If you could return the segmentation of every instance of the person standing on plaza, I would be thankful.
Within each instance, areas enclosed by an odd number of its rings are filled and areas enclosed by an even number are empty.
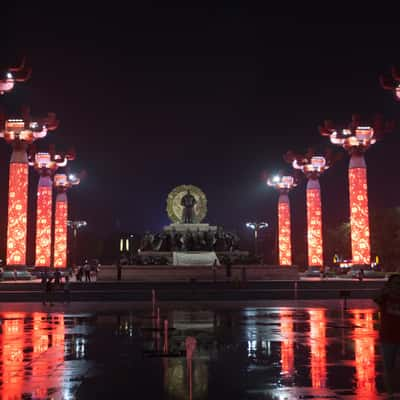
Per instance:
[[[80,265],[77,270],[76,276],[76,280],[79,282],[83,281],[82,280],[83,275],[84,271],[83,272],[83,267],[84,266]]]
[[[396,371],[396,359],[400,354],[400,275],[396,274],[391,276],[384,286],[379,296],[373,300],[378,304],[380,311],[380,331],[379,329],[384,369],[384,377],[386,390],[389,396],[393,396],[394,386],[398,379],[398,370]]]
[[[52,292],[53,288],[52,278],[47,278],[49,279],[46,279],[44,287],[43,300],[43,305],[46,305],[48,302],[52,307],[53,303],[53,296]]]
[[[213,282],[216,283],[217,277],[217,272],[218,260],[216,257],[215,259],[212,266],[213,276]]]
[[[358,280],[361,282],[362,282],[365,276],[364,271],[362,268],[359,270],[358,276]]]
[[[55,286],[60,286],[61,280],[61,273],[57,268],[56,271],[54,273],[54,277],[55,281],[54,282]]]
[[[90,263],[90,267],[91,273],[92,281],[97,281],[97,276],[100,268],[100,264],[98,260],[99,259],[92,259]]]
[[[229,280],[231,279],[231,274],[232,264],[231,260],[229,256],[226,256],[224,262],[226,269],[226,277],[230,279]]]
[[[90,273],[91,273],[91,269],[90,265],[86,259],[84,266],[85,280],[85,282],[91,282],[91,278]]]
[[[44,291],[46,283],[48,277],[47,270],[43,271],[45,272],[42,271],[40,277],[41,275],[41,283]]]

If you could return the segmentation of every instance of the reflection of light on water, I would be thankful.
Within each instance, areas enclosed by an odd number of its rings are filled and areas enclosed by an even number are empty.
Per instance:
[[[129,317],[129,319],[122,321],[117,327],[116,334],[118,335],[122,335],[133,336],[133,322],[131,319],[131,317]]]
[[[9,399],[19,398],[22,394],[23,372],[23,359],[24,337],[24,313],[4,313],[3,316],[5,319],[3,325],[3,330],[1,346],[2,348],[2,379],[3,383],[0,388],[1,392],[0,398]]]
[[[76,337],[74,341],[75,349],[75,355],[76,359],[80,359],[85,358],[86,346],[86,339],[83,337]]]
[[[257,341],[255,340],[248,340],[247,344],[248,356],[252,356],[256,352],[257,346]]]
[[[0,387],[0,399],[21,399],[24,393],[31,393],[34,399],[49,398],[49,388],[59,388],[63,382],[64,368],[64,316],[59,314],[33,313],[32,318],[26,318],[26,314],[3,313],[4,322],[3,331],[0,336],[1,340],[2,364],[1,376],[3,383]]]
[[[373,310],[352,310],[354,317],[354,323],[356,326],[353,333],[354,337],[356,374],[357,384],[357,394],[363,399],[375,399],[376,395],[376,389],[375,378],[376,374],[375,367],[375,342],[376,334],[374,331]]]
[[[65,400],[74,400],[75,398],[74,394],[72,392],[71,388],[64,388],[63,391],[63,395],[62,399]]]
[[[44,318],[46,318],[46,314],[42,313],[33,313],[33,329],[32,336],[33,348],[33,352],[34,356],[39,354],[47,350],[48,346],[49,336],[48,338],[47,326],[43,326],[48,321],[43,321]]]
[[[173,358],[165,359],[163,360],[164,372],[164,388],[169,397],[176,399],[187,399],[188,391],[188,383],[186,359]],[[193,370],[193,399],[206,399],[208,391],[208,368],[206,360],[194,358],[192,366]]]
[[[289,312],[285,311],[280,311],[281,335],[282,335],[281,348],[281,356],[282,374],[292,374],[294,369],[294,344],[293,339],[294,335],[293,330],[293,317]]]
[[[199,346],[193,362],[193,400],[207,398],[208,390],[209,369],[218,376],[224,370],[223,376],[230,387],[242,385],[239,379],[228,381],[230,376],[235,377],[244,370],[251,375],[251,392],[273,393],[273,398],[279,399],[292,398],[295,383],[303,386],[311,380],[313,391],[319,388],[344,388],[341,379],[348,372],[347,379],[354,378],[357,398],[371,400],[375,398],[377,390],[375,382],[377,371],[375,356],[376,333],[374,329],[373,310],[352,310],[347,314],[345,324],[351,322],[360,328],[342,329],[337,327],[327,330],[327,322],[332,322],[329,309],[313,308],[303,309],[299,312],[286,308],[280,308],[273,311],[267,310],[262,314],[254,309],[248,311],[245,326],[236,323],[235,314],[201,314],[196,312],[185,313],[178,321],[183,328],[189,329],[193,320]],[[53,398],[73,399],[77,388],[81,383],[80,376],[86,376],[91,364],[97,365],[95,351],[88,351],[91,337],[86,336],[92,322],[77,316],[64,318],[62,314],[41,312],[30,314],[5,313],[0,335],[0,399],[20,399],[24,392],[36,399]],[[161,371],[157,368],[155,385],[164,385],[165,397],[177,399],[188,399],[187,361],[183,358],[163,358],[156,361],[164,373],[163,377],[158,375]],[[141,324],[140,315],[134,318],[122,315],[93,320],[97,330],[106,329],[110,331],[115,342],[129,345],[133,342],[129,337]],[[345,344],[354,343],[354,361],[355,371],[350,371],[340,352],[339,343],[341,332]],[[178,350],[182,348],[182,332],[175,329],[170,332],[171,349]],[[310,371],[301,364],[308,356],[308,345],[310,350]],[[294,346],[303,337],[307,338],[307,350],[303,352],[301,344]],[[226,322],[225,327],[223,322],[213,330],[208,327],[219,319]],[[145,333],[145,343],[153,344],[152,333]],[[147,318],[143,322],[144,327],[152,324]],[[332,368],[327,368],[328,353]],[[215,385],[222,386],[225,382],[216,382]],[[64,356],[68,362],[64,366]],[[217,348],[216,343],[223,344]],[[292,379],[296,373],[296,381]]]
[[[50,332],[48,329],[50,325],[47,318],[47,314],[43,313],[33,313],[33,320],[32,343],[33,346],[32,361],[32,380],[36,380],[41,377],[48,376],[49,372],[48,370],[50,366],[46,359],[40,360],[39,356],[47,350],[49,346]],[[35,387],[38,383],[34,382],[34,393],[37,398],[44,398],[47,394],[47,387],[43,386]]]
[[[32,362],[32,374],[31,381],[34,397],[41,398],[48,398],[48,389],[51,387],[58,387],[62,383],[64,371],[64,343],[65,339],[64,316],[56,314],[34,313],[33,318],[32,343],[33,347]],[[55,372],[52,370],[56,368]]]
[[[326,317],[324,309],[309,309],[308,311],[310,319],[310,337],[311,359],[311,368],[312,388],[322,388],[326,387]]]

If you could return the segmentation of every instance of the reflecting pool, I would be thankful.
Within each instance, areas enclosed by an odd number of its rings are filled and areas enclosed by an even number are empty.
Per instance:
[[[3,305],[0,314],[0,399],[93,399],[132,398],[155,399],[247,399],[252,400],[271,399],[340,398],[376,399],[383,390],[382,369],[377,330],[378,314],[372,303],[359,305],[353,300],[349,309],[343,310],[336,305],[312,306],[312,301],[285,307],[269,306],[258,307],[238,306],[233,303],[224,307],[211,304],[200,306],[158,304],[156,308],[132,306],[128,303],[108,310],[101,305],[86,312],[67,306],[52,307],[32,306],[25,312],[16,311]],[[193,356],[188,352],[185,342],[189,336],[191,341]]]

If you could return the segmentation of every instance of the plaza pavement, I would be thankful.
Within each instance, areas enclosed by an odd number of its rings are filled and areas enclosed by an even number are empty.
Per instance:
[[[220,281],[184,281],[156,282],[123,280],[119,281],[99,281],[90,283],[80,282],[71,282],[71,301],[101,301],[105,302],[122,301],[151,301],[151,291],[156,290],[159,301],[243,301],[276,300],[337,299],[373,299],[384,284],[384,280],[372,279],[366,279],[362,281],[343,279],[320,279],[316,278],[296,280],[253,281],[231,281],[226,278]],[[43,287],[38,280],[29,282],[0,282],[0,302],[34,302],[41,301],[43,297]],[[62,286],[54,290],[54,300],[60,302],[64,300],[64,295]]]

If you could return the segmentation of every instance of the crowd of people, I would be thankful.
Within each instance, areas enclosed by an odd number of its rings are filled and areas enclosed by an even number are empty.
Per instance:
[[[69,271],[62,273],[59,269],[55,269],[53,273],[46,270],[41,273],[41,280],[43,296],[42,304],[45,304],[53,305],[54,301],[54,295],[56,291],[62,291],[63,295],[63,301],[69,303],[71,298],[70,293],[70,284],[74,277],[77,282],[93,282],[97,281],[97,277],[100,270],[100,265],[97,259],[90,260],[92,261],[85,260],[83,264]]]
[[[97,259],[92,259],[90,262],[87,260],[81,265],[76,268],[74,272],[75,273],[76,281],[79,282],[90,282],[97,281],[97,277],[99,272],[100,272],[100,265]]]
[[[47,304],[52,305],[54,304],[54,292],[57,290],[63,290],[63,298],[64,302],[70,302],[70,275],[68,274],[62,275],[61,271],[55,270],[53,274],[50,275],[47,271],[42,272],[41,277],[41,282],[43,289],[43,297],[42,301],[43,305]]]

